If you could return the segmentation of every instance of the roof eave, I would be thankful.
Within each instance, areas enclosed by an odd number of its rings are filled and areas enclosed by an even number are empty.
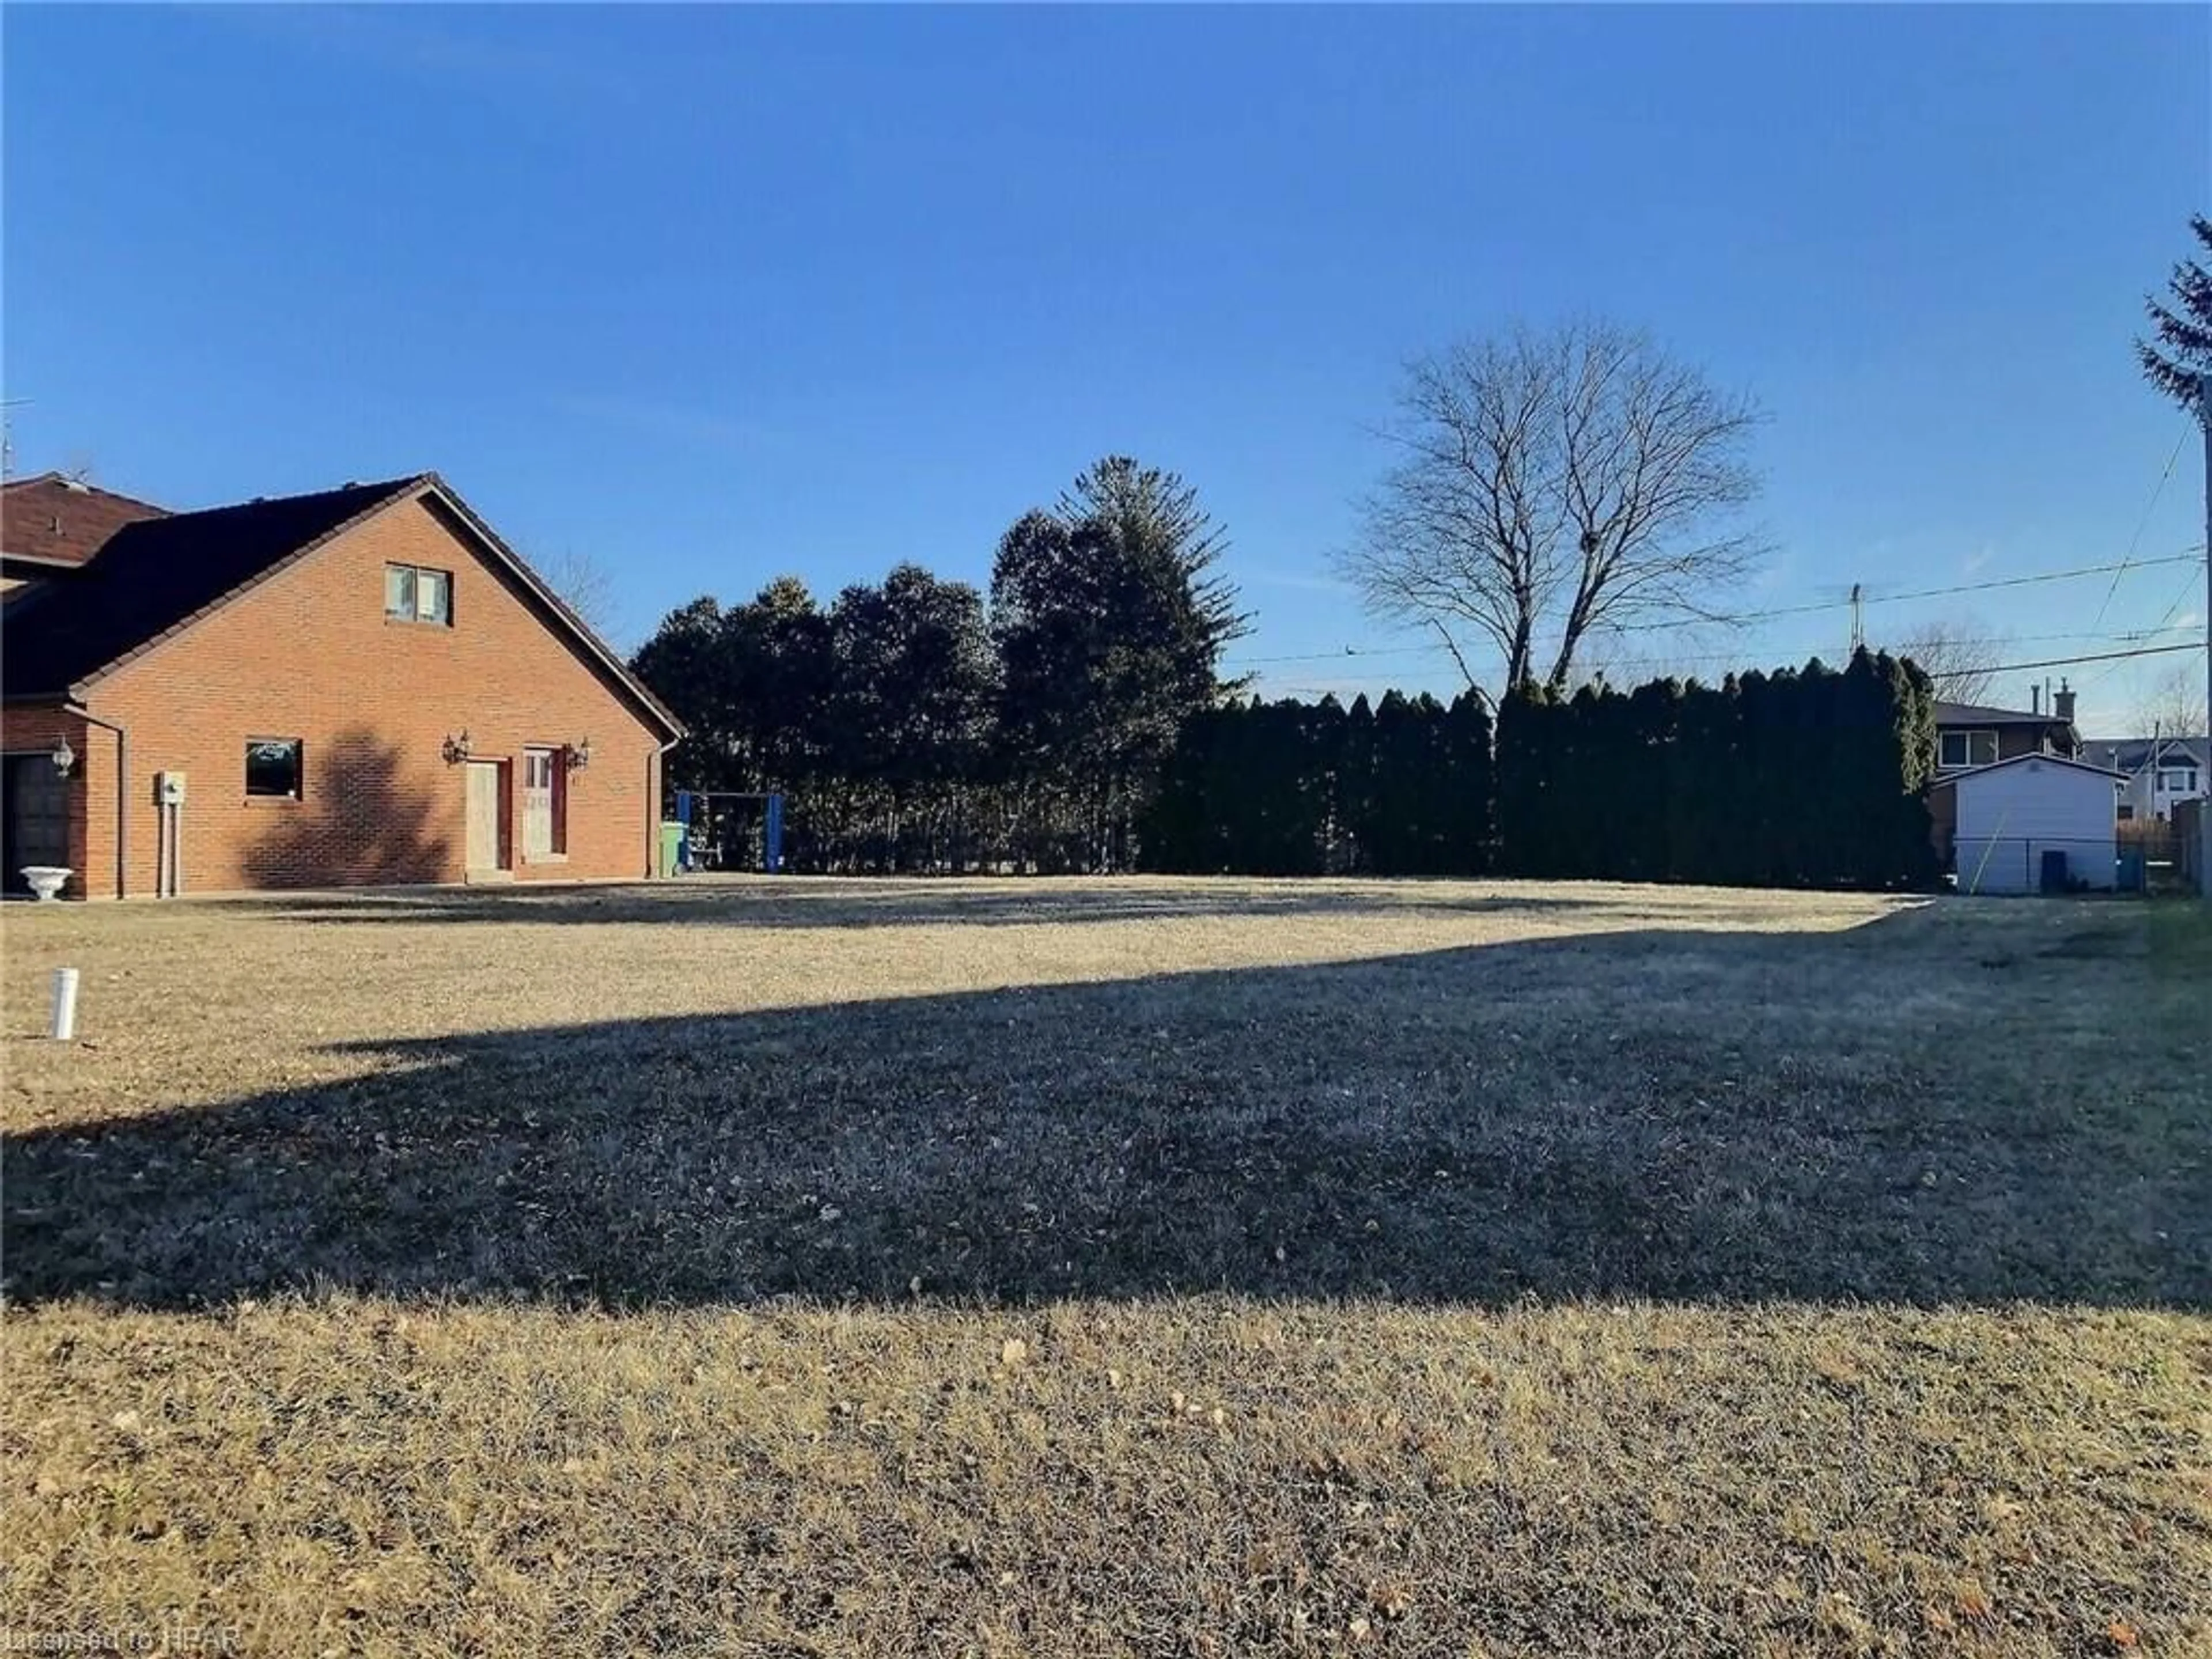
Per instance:
[[[113,658],[72,684],[70,694],[78,700],[101,682],[158,647],[181,635],[249,591],[279,574],[331,541],[419,490],[433,475],[423,474],[410,478],[359,512],[261,568],[156,634]]]
[[[400,502],[434,493],[448,511],[547,608],[556,622],[574,638],[672,744],[688,735],[688,728],[537,574],[516,554],[440,475],[432,471],[410,477],[354,514],[236,584],[158,633],[112,659],[59,692],[19,695],[9,701],[83,701],[100,683],[193,627],[244,593],[281,574],[328,544]]]
[[[1958,769],[1932,780],[1928,786],[1930,790],[1955,784],[1962,781],[2032,762],[2044,762],[2072,771],[2084,772],[2118,782],[2127,781],[2128,774],[2059,756],[2046,754],[2024,754],[1974,767]]]
[[[688,727],[667,708],[619,657],[438,473],[424,474],[422,482],[519,578],[533,595],[546,605],[558,622],[597,659],[612,678],[663,729],[672,744],[689,735]]]

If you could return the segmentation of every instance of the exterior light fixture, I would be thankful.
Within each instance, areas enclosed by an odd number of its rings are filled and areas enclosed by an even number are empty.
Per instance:
[[[458,764],[469,759],[471,753],[471,741],[468,732],[465,727],[457,735],[448,734],[443,741],[442,752],[445,761],[449,764]]]
[[[567,767],[570,771],[579,770],[588,765],[591,758],[591,740],[586,737],[565,747],[564,757]]]
[[[57,773],[64,778],[70,775],[76,760],[76,753],[65,736],[58,738],[51,755],[52,763]]]

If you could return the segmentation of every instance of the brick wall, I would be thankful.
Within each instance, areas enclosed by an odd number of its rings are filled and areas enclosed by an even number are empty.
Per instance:
[[[128,881],[133,896],[156,890],[156,774],[170,769],[187,775],[181,830],[183,890],[206,892],[283,886],[459,881],[465,876],[465,769],[443,758],[444,739],[466,729],[475,758],[513,763],[503,840],[517,879],[647,875],[659,799],[656,732],[565,638],[544,624],[536,602],[435,506],[421,499],[391,507],[258,586],[94,686],[86,707],[129,730]],[[591,763],[567,775],[565,860],[525,863],[520,817],[520,756],[526,745],[562,746],[589,739]],[[108,896],[113,889],[113,737],[94,729],[85,753],[87,892]],[[386,620],[385,566],[391,562],[446,570],[453,574],[452,626]],[[301,738],[305,781],[300,799],[247,796],[244,762],[248,738]]]

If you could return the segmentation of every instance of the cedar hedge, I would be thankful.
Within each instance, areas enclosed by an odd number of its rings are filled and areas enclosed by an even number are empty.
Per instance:
[[[1189,720],[1142,826],[1143,866],[1160,872],[1255,874],[1483,874],[1807,887],[1927,888],[1937,874],[1924,796],[1935,750],[1931,683],[1912,664],[1861,649],[1841,672],[1814,659],[1802,669],[1731,676],[1717,687],[1659,679],[1626,693],[1588,687],[1564,701],[1535,686],[1507,696],[1493,725],[1482,699],[1470,691],[1450,704],[1389,692],[1377,703],[1234,702]]]

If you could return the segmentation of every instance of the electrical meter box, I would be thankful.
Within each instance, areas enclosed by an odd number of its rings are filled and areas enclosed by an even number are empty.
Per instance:
[[[156,793],[158,803],[166,805],[182,805],[186,799],[186,775],[178,771],[162,771],[156,775]]]

